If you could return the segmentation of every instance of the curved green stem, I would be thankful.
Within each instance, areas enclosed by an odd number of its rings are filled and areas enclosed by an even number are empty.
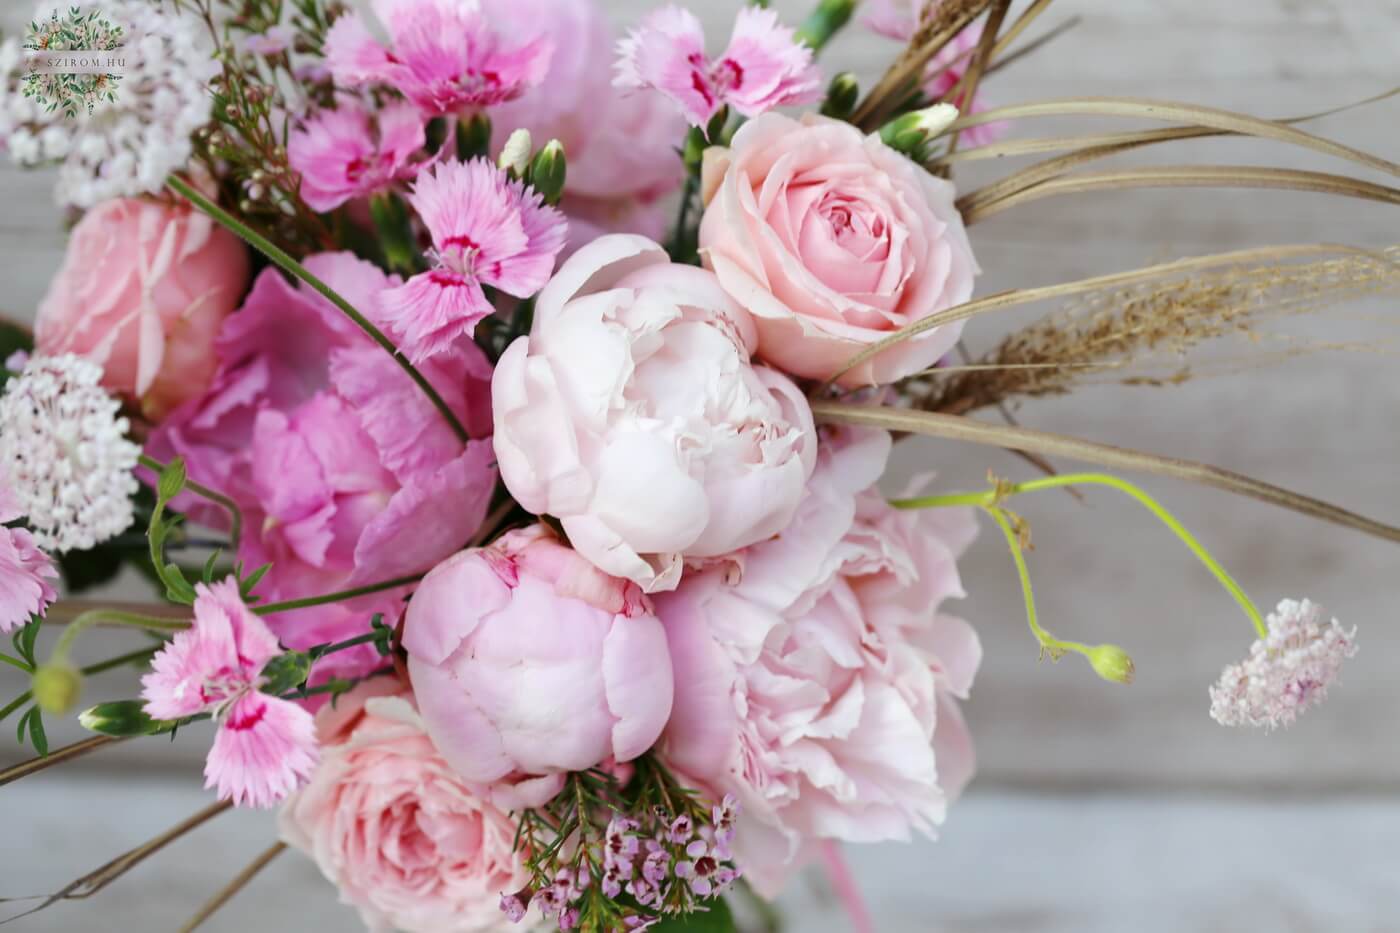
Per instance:
[[[230,541],[234,549],[237,549],[241,539],[242,523],[242,512],[236,502],[229,497],[211,488],[187,479],[184,486],[191,492],[214,503],[227,511],[230,517]],[[143,453],[138,458],[139,463],[159,476],[164,472],[168,465]]]
[[[970,505],[991,509],[995,504],[1008,496],[1028,492],[1078,485],[1100,485],[1113,488],[1129,496],[1141,504],[1177,536],[1232,596],[1244,611],[1261,638],[1267,638],[1268,630],[1260,612],[1242,588],[1205,547],[1175,517],[1145,491],[1130,482],[1108,474],[1080,473],[1045,477],[981,492],[892,500],[891,504],[898,508],[909,509]]]
[[[399,352],[398,347],[374,324],[347,301],[278,246],[201,194],[181,178],[173,175],[167,180],[167,185],[212,218],[256,248],[286,272],[305,283],[329,301],[377,344],[387,352],[427,397],[462,443],[469,441],[468,432],[435,388],[411,362]]]
[[[96,609],[81,614],[66,626],[54,646],[47,664],[60,664],[65,662],[74,643],[83,632],[97,625],[111,625],[128,626],[164,634],[168,634],[190,628],[190,622],[148,616],[116,610]]]
[[[1004,535],[1019,577],[1029,628],[1044,651],[1048,652],[1053,660],[1057,660],[1066,651],[1075,651],[1087,656],[1089,648],[1081,643],[1061,640],[1052,635],[1040,625],[1031,582],[1019,534],[1004,510],[991,503],[976,503],[993,518]]]
[[[318,606],[351,599],[361,596],[392,589],[418,582],[423,578],[424,574],[416,574],[361,587],[326,594],[253,607],[253,611],[260,616],[274,613]]]

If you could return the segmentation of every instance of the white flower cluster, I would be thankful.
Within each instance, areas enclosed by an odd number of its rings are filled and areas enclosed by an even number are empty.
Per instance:
[[[1280,601],[1275,612],[1268,615],[1268,638],[1254,641],[1248,659],[1225,668],[1218,683],[1210,688],[1212,718],[1226,726],[1242,725],[1274,727],[1291,725],[1303,711],[1325,699],[1328,686],[1337,679],[1343,661],[1356,653],[1355,628],[1347,632],[1335,618],[1327,622],[1323,609],[1306,599]]]
[[[126,437],[129,422],[119,415],[120,403],[101,388],[102,370],[97,364],[72,354],[50,357],[37,356],[29,360],[22,374],[10,380],[0,401],[0,478],[8,483],[40,546],[57,552],[89,548],[124,531],[133,521],[133,501],[138,485],[133,473],[141,449]]]
[[[221,69],[205,24],[173,9],[168,0],[98,0],[82,8],[93,9],[123,29],[125,70],[115,90],[115,100],[97,102],[89,114],[84,106],[70,119],[60,107],[49,113],[42,102],[24,96],[22,42],[14,37],[0,45],[0,148],[6,149],[15,163],[27,167],[61,162],[55,197],[59,205],[86,207],[111,198],[161,191],[168,175],[186,164],[192,155],[191,135],[210,121],[212,102],[210,82]],[[36,20],[45,17],[50,7],[69,5],[46,0],[36,14]]]

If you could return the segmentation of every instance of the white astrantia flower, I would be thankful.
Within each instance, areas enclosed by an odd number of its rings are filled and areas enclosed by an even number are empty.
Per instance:
[[[120,403],[101,388],[102,368],[89,360],[69,354],[51,357],[37,356],[29,360],[22,374],[10,379],[0,400],[0,481],[8,483],[40,547],[55,551],[88,549],[124,531],[133,521],[133,498],[138,485],[133,472],[141,451],[127,436],[128,421],[119,415]]]
[[[161,191],[169,174],[186,166],[193,152],[191,135],[211,120],[210,83],[220,69],[206,25],[176,10],[169,0],[97,0],[83,5],[83,11],[94,11],[124,30],[124,70],[111,101],[96,101],[91,114],[81,105],[75,117],[68,118],[61,107],[49,112],[43,102],[25,96],[22,82],[23,52],[20,39],[12,37],[0,45],[0,144],[15,163],[26,167],[60,163],[55,198],[60,205],[86,208],[107,199]],[[54,8],[68,8],[67,0],[44,0],[34,18],[43,19]]]
[[[1346,631],[1335,618],[1329,620],[1320,607],[1307,600],[1282,600],[1267,619],[1268,638],[1255,641],[1246,660],[1225,668],[1218,683],[1210,688],[1212,718],[1226,726],[1246,725],[1273,728],[1292,724],[1303,711],[1325,699],[1329,685],[1337,679],[1343,661],[1356,654],[1355,627]]]

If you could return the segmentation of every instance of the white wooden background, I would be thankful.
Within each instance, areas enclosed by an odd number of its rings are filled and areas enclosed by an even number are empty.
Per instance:
[[[1059,494],[1021,503],[1037,534],[1032,567],[1045,624],[1065,637],[1123,643],[1137,659],[1138,681],[1128,689],[1099,682],[1077,659],[1039,665],[1004,550],[986,533],[966,560],[967,614],[978,626],[988,653],[968,711],[981,757],[981,774],[938,843],[860,849],[852,854],[885,931],[1388,930],[1400,928],[1400,756],[1391,721],[1400,706],[1399,548],[1213,491],[1151,479],[1143,482],[1196,530],[1260,603],[1307,594],[1360,628],[1361,652],[1328,703],[1290,731],[1268,735],[1223,730],[1208,719],[1206,689],[1222,665],[1242,655],[1252,635],[1227,596],[1150,517],[1108,494],[1095,494],[1086,508]],[[1400,79],[1400,3],[1395,0],[1115,0],[1060,0],[1044,22],[1080,15],[1083,22],[1054,46],[992,79],[987,94],[998,103],[1083,93],[1169,97],[1272,116],[1308,112],[1372,96]],[[1400,523],[1400,368],[1393,353],[1311,357],[1287,366],[1170,389],[1102,388],[1024,407],[1018,416],[1030,426],[1212,462]],[[1395,209],[1304,194],[1171,191],[1082,196],[1019,207],[973,230],[984,292],[1065,280],[1182,256],[1273,243],[1337,241],[1375,248],[1400,241]],[[49,890],[195,810],[201,737],[193,730],[177,745],[132,745],[0,791],[5,828],[0,896]],[[22,930],[168,930],[269,840],[265,816],[226,815],[95,900],[68,905],[15,925]],[[47,178],[0,169],[0,309],[30,313],[62,253],[62,219],[48,204]],[[354,929],[306,863],[289,856],[208,928]],[[899,455],[899,473],[935,467],[951,486],[975,486],[989,467],[1017,477],[1028,469],[1007,455],[945,443],[913,442]],[[1311,123],[1312,130],[1393,159],[1400,158],[1400,101]],[[1337,170],[1342,164],[1236,139],[1178,145],[1146,159],[1251,162]],[[895,46],[852,29],[832,45],[825,62],[872,75]],[[815,888],[799,886],[790,899],[796,931],[844,930]],[[718,39],[737,2],[693,3]],[[1372,335],[1381,341],[1395,338],[1395,302],[1373,305]],[[974,348],[992,342],[1012,321],[980,323],[968,333]],[[1032,136],[1104,124],[1042,121],[1019,132]],[[648,0],[610,0],[619,23],[654,5]],[[92,699],[129,694],[130,683],[93,685]],[[27,4],[10,1],[4,23],[23,18]],[[807,0],[775,3],[792,19]],[[0,745],[0,762],[18,757],[13,743]],[[1324,318],[1309,332],[1330,336],[1333,322]],[[16,682],[0,671],[6,696]]]

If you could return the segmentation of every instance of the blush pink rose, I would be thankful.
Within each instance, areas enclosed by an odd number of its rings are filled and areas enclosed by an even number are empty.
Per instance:
[[[740,556],[741,575],[718,568],[687,577],[676,591],[655,597],[672,652],[677,697],[662,745],[668,763],[715,795],[733,794],[741,806],[734,856],[761,892],[775,893],[816,839],[868,842],[908,838],[913,830],[930,834],[973,771],[972,748],[955,700],[967,696],[982,651],[968,623],[940,611],[942,601],[963,595],[955,560],[976,533],[970,509],[897,513],[871,486],[885,468],[891,440],[884,432],[844,432],[830,436],[799,513],[784,535],[751,547]]]
[[[796,508],[815,459],[816,436],[807,400],[787,376],[748,361],[754,342],[753,321],[722,292],[712,273],[671,262],[659,245],[638,236],[611,235],[594,241],[567,260],[537,298],[531,334],[516,341],[499,360],[493,379],[496,454],[504,483],[526,510],[558,517],[575,549],[605,572],[634,581],[650,593],[675,587],[686,560],[719,556],[783,531]]]
[[[200,212],[151,200],[119,199],[98,204],[74,227],[63,264],[38,308],[35,329],[36,351],[46,355],[77,353],[103,366],[105,387],[138,403],[147,417],[157,421],[172,408],[204,391],[212,376],[216,339],[221,323],[237,306],[249,279],[248,251],[237,238]]]
[[[281,839],[312,858],[326,878],[337,886],[342,901],[356,908],[369,930],[402,930],[408,933],[484,933],[501,929],[500,895],[520,889],[529,878],[519,854],[514,852],[515,821],[486,800],[479,789],[468,785],[436,751],[412,702],[390,678],[376,678],[322,711],[317,717],[323,759],[308,783],[284,804],[279,819]]]
[[[904,326],[968,300],[978,268],[949,182],[931,175],[873,135],[867,136],[847,123],[809,114],[798,120],[771,112],[748,122],[735,134],[731,148],[709,150],[705,166],[707,205],[700,229],[701,255],[728,294],[753,315],[758,333],[758,356],[790,374],[815,379],[832,377],[858,351]],[[889,349],[841,377],[840,384],[849,387],[887,384],[933,365],[958,341],[961,322],[929,330]]]
[[[627,763],[652,747],[670,715],[673,686],[666,638],[648,600],[636,585],[604,574],[560,542],[542,525],[507,533],[489,547],[461,552],[434,568],[420,584],[409,605],[402,634],[410,676],[424,721],[439,750],[464,779],[482,784],[520,775],[554,775],[591,768],[607,759]]]
[[[293,286],[274,268],[260,274],[241,310],[226,321],[219,335],[211,387],[178,409],[152,434],[147,450],[161,460],[184,456],[190,477],[230,495],[243,511],[244,529],[238,556],[248,568],[273,563],[257,592],[266,599],[279,600],[328,593],[427,570],[470,540],[484,516],[496,477],[490,440],[489,361],[469,338],[419,367],[475,438],[464,447],[429,401],[390,356],[325,300],[304,286]],[[398,618],[406,591],[397,591],[268,618],[285,645],[299,649],[367,632],[371,614],[382,611],[391,623]],[[379,296],[400,281],[348,253],[308,256],[305,266],[382,326]],[[226,516],[202,500],[183,497],[176,503],[205,525],[224,528]],[[374,651],[329,658],[337,666],[357,657],[377,661]]]

